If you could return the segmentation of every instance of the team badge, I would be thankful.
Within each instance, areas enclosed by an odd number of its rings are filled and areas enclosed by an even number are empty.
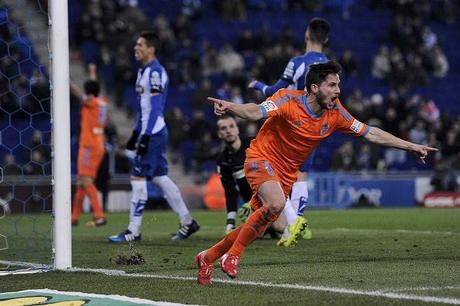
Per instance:
[[[320,135],[323,135],[327,133],[329,129],[330,128],[328,123],[326,123],[322,125],[320,131]]]

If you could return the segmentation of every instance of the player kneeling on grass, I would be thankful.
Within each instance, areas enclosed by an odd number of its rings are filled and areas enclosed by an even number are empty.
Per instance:
[[[311,65],[305,81],[307,91],[282,89],[259,105],[254,103],[238,104],[214,98],[209,98],[214,104],[215,115],[231,113],[244,119],[253,120],[267,119],[246,152],[245,173],[253,193],[250,205],[254,211],[245,223],[233,230],[215,245],[197,254],[195,258],[198,269],[197,282],[203,285],[211,285],[213,265],[217,259],[221,257],[221,268],[231,279],[237,276],[239,264],[244,251],[272,222],[277,220],[283,210],[286,200],[297,177],[297,172],[302,164],[319,143],[337,131],[356,136],[361,136],[373,143],[414,152],[423,162],[430,151],[437,151],[437,149],[403,140],[375,127],[371,127],[353,118],[338,100],[341,67],[336,61],[331,61],[321,64]]]

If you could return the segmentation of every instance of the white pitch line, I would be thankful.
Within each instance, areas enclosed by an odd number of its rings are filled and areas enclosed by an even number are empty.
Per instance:
[[[315,286],[295,284],[279,284],[267,282],[244,281],[236,280],[213,279],[213,283],[222,283],[234,285],[253,286],[272,288],[294,289],[301,290],[318,291],[342,294],[347,294],[367,296],[380,297],[401,300],[410,300],[435,303],[441,303],[453,305],[460,305],[460,299],[452,298],[428,296],[420,296],[409,294],[402,294],[395,292],[387,292],[378,290],[374,291],[357,290],[353,289],[319,286]],[[135,273],[131,274],[121,270],[92,269],[88,268],[74,268],[69,271],[102,273],[103,274],[113,276],[148,278],[175,280],[197,281],[195,277],[189,277],[175,276]]]
[[[414,291],[418,291],[441,290],[460,289],[460,285],[456,285],[458,286],[446,286],[428,287],[417,287],[409,288],[393,289],[385,290],[388,291],[395,292]]]
[[[380,290],[370,291],[331,287],[294,284],[279,284],[267,282],[243,281],[239,280],[217,279],[213,279],[213,283],[222,283],[234,285],[255,286],[273,288],[294,289],[301,290],[318,291],[342,294],[347,294],[387,298],[399,300],[410,300],[426,302],[450,304],[451,305],[460,305],[460,299],[443,297],[427,296],[421,296],[409,294],[403,294],[396,292],[391,292]],[[195,277],[176,276],[136,273],[127,273],[122,270],[101,269],[85,268],[72,268],[64,271],[73,272],[84,272],[99,273],[111,276],[118,276],[136,278],[150,278],[171,280],[196,281]],[[35,268],[38,264],[28,263],[21,263],[25,266],[28,265]],[[0,261],[0,263],[7,263],[4,261]],[[429,287],[420,287],[424,289]]]
[[[447,231],[445,232],[441,231],[419,230],[412,230],[398,229],[394,230],[374,229],[362,229],[340,228],[335,228],[337,229],[327,230],[320,230],[323,231],[333,231],[354,232],[378,232],[399,233],[418,234],[433,235],[431,234],[444,235],[460,235],[460,232],[453,232]]]

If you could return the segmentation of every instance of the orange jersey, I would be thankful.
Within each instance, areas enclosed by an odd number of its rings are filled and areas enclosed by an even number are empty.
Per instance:
[[[95,146],[103,149],[104,145],[104,130],[107,110],[106,109],[107,103],[105,99],[100,97],[92,97],[84,100],[84,102],[81,111],[81,127],[80,138],[79,143],[80,147],[87,146]]]
[[[289,185],[295,182],[299,168],[319,143],[336,131],[356,136],[362,136],[368,133],[369,127],[365,124],[360,122],[348,113],[337,98],[334,109],[326,110],[319,114],[313,113],[308,105],[305,92],[300,90],[281,89],[259,105],[264,117],[267,118],[256,137],[251,143],[246,153],[247,159],[262,160],[268,160],[282,180]]]

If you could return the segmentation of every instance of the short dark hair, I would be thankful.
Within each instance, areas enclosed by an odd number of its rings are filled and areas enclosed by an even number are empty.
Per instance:
[[[138,36],[144,38],[148,47],[154,47],[157,53],[160,47],[160,40],[158,36],[158,35],[153,32],[149,31],[144,31]]]
[[[305,84],[308,93],[310,91],[310,87],[313,83],[318,85],[322,83],[326,78],[330,74],[339,74],[342,69],[340,65],[337,61],[327,61],[329,62],[318,64],[310,65],[309,70],[305,78]]]
[[[90,94],[94,96],[99,96],[100,90],[100,86],[98,81],[93,80],[89,80],[84,83],[84,91],[86,95],[90,95]]]
[[[236,121],[235,115],[234,117],[232,114],[227,114],[229,113],[225,114],[224,114],[217,117],[216,123],[221,120],[227,119],[231,119],[230,118],[235,120]]]
[[[309,34],[311,42],[325,44],[327,41],[329,32],[331,28],[330,24],[326,19],[322,18],[313,18],[310,22],[308,26]]]

